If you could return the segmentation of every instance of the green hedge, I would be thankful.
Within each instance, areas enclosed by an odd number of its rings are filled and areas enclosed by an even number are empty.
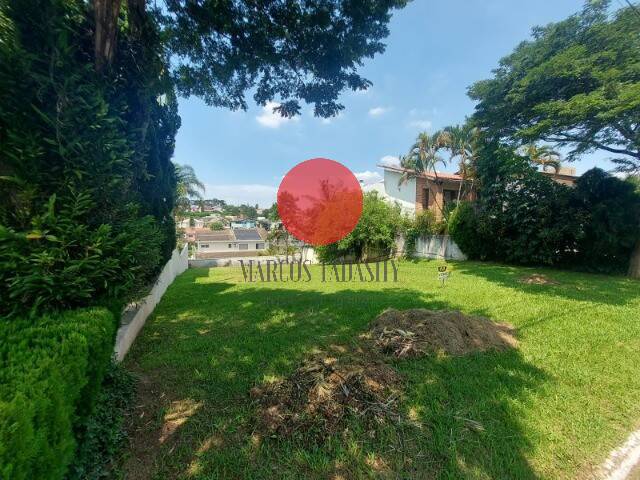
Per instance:
[[[60,316],[39,318],[37,322],[30,320],[16,320],[0,324],[0,479],[59,479],[63,477],[75,451],[74,426],[91,412],[112,353],[115,328],[114,315],[105,309],[88,309],[68,312]]]

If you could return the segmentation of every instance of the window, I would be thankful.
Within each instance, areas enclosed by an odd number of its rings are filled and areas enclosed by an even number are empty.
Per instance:
[[[240,243],[238,244],[239,250],[248,250],[248,244],[246,243]]]
[[[228,245],[228,248],[232,248],[232,244],[230,242]]]
[[[423,187],[422,206],[423,210],[427,210],[429,207],[429,189],[425,187],[424,189]]]
[[[262,249],[266,248],[265,247],[264,243],[256,243],[256,248],[257,250]]]
[[[209,248],[209,244],[200,244],[200,248]]]
[[[449,204],[458,202],[457,201],[457,191],[455,190],[445,190],[447,189],[443,190],[443,197],[444,205],[446,206]]]

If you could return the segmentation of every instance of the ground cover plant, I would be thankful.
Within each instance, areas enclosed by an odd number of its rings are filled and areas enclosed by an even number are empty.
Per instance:
[[[566,478],[589,477],[613,447],[623,440],[640,418],[640,379],[635,373],[640,356],[640,289],[637,281],[625,278],[468,262],[452,264],[453,274],[444,288],[439,285],[435,261],[402,261],[397,283],[322,283],[319,271],[313,268],[310,283],[244,283],[240,268],[191,269],[173,283],[126,359],[126,366],[140,378],[130,432],[131,444],[124,460],[127,478]],[[340,432],[317,444],[302,433],[290,435],[268,434],[257,423],[258,406],[251,389],[289,378],[314,355],[346,348],[353,350],[376,318],[387,309],[454,310],[514,326],[518,347],[459,355],[435,354],[405,358],[384,355],[384,362],[398,374],[403,387],[396,409],[411,425],[398,429],[391,421],[372,425],[354,416]],[[549,280],[543,284],[523,282],[535,274]]]

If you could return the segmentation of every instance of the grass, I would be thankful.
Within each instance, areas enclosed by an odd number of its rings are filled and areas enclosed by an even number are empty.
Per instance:
[[[446,288],[439,287],[435,262],[401,262],[396,283],[322,283],[319,268],[312,269],[312,281],[304,283],[244,283],[240,268],[190,269],[172,284],[128,356],[125,364],[141,378],[132,446],[126,464],[127,478],[269,479],[330,478],[555,479],[588,478],[616,444],[640,424],[640,282],[622,278],[464,262],[456,264]],[[425,426],[398,435],[393,428],[383,428],[372,434],[353,421],[347,434],[315,446],[299,439],[262,438],[254,433],[253,408],[247,392],[253,385],[288,374],[313,349],[352,342],[374,317],[387,308],[456,309],[516,325],[520,344],[518,350],[482,353],[457,358],[443,356],[393,362],[407,381],[402,410]],[[518,279],[533,272],[546,273],[558,285],[524,285]],[[470,428],[469,420],[480,423],[484,429]]]

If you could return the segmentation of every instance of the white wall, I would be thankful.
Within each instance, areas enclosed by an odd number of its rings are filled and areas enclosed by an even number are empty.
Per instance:
[[[122,361],[147,319],[151,314],[169,286],[177,276],[184,272],[188,267],[188,245],[185,244],[182,251],[174,250],[170,259],[165,265],[150,292],[143,300],[135,304],[130,305],[123,315],[120,326],[117,333],[114,349],[114,354],[117,361]]]
[[[397,202],[401,207],[404,213],[415,214],[416,184],[415,178],[411,178],[399,185],[402,174],[394,171],[384,170],[384,181],[367,186],[362,190],[366,191],[376,191],[380,197],[388,201]]]
[[[435,259],[435,258],[457,260],[466,260],[467,258],[449,235],[435,235],[433,236],[429,236],[421,237],[416,240],[415,252],[415,256],[419,257]]]
[[[238,240],[222,241],[209,241],[203,240],[197,242],[198,252],[204,253],[213,252],[241,252],[239,253],[250,251],[265,251],[268,247],[268,242],[261,240],[242,241]],[[248,249],[240,250],[240,244],[246,244]],[[262,244],[263,248],[256,248],[257,244]],[[231,248],[229,248],[229,244],[232,244]],[[203,247],[203,245],[207,245],[208,247]]]

